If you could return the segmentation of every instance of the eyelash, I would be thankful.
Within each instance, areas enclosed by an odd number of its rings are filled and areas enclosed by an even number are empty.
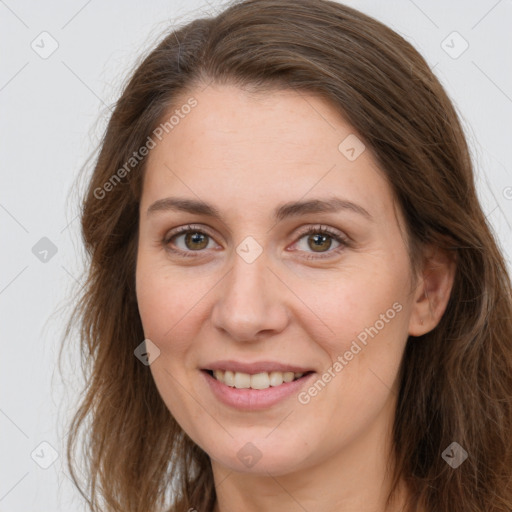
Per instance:
[[[350,246],[349,242],[346,238],[336,231],[326,226],[319,225],[317,226],[309,226],[305,229],[301,231],[298,240],[309,234],[318,234],[327,235],[341,245],[334,250],[330,250],[324,253],[316,253],[316,256],[305,256],[304,259],[322,259],[331,257],[339,253],[346,248]],[[177,228],[169,234],[167,234],[162,241],[167,250],[181,257],[198,257],[198,255],[193,253],[203,252],[203,250],[195,251],[185,251],[178,249],[174,249],[169,246],[171,240],[182,234],[192,233],[191,232],[204,234],[211,238],[214,238],[209,233],[199,226],[188,225]]]

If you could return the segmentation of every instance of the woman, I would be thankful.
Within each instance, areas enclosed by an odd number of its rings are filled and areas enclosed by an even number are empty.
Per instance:
[[[82,347],[91,374],[85,396],[71,426],[67,457],[75,480],[73,452],[81,428],[91,421],[87,436],[88,482],[83,491],[93,510],[126,511],[334,510],[355,511],[512,511],[511,309],[510,282],[504,261],[478,202],[467,144],[453,105],[423,59],[404,39],[375,20],[343,5],[325,0],[250,0],[233,5],[214,18],[197,20],[169,34],[135,71],[112,114],[83,204],[82,231],[90,258],[89,279],[72,321],[80,320]]]

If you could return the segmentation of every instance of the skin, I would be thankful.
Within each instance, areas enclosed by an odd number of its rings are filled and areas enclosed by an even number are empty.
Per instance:
[[[389,484],[388,464],[400,361],[409,335],[417,336],[434,329],[444,312],[453,281],[454,265],[436,250],[427,248],[425,264],[414,287],[405,241],[401,232],[405,225],[388,184],[368,149],[351,162],[338,149],[340,142],[355,131],[328,103],[314,95],[288,90],[255,94],[230,85],[197,87],[179,105],[192,94],[199,104],[150,151],[140,206],[140,228],[136,276],[137,298],[145,335],[161,350],[150,369],[161,397],[182,428],[211,458],[217,494],[216,511],[296,511],[303,510],[383,512]],[[223,358],[247,361],[275,360],[312,368],[321,376],[365,328],[371,326],[397,302],[402,308],[313,399],[302,405],[294,395],[264,411],[242,412],[219,402],[210,391],[200,370],[209,362]],[[276,206],[289,201],[335,196],[357,203],[370,213],[372,220],[352,211],[306,214],[276,222],[271,215]],[[174,210],[146,212],[155,201],[172,196],[204,200],[218,207],[223,220]],[[330,226],[351,242],[345,248],[330,237],[317,252],[301,227]],[[165,245],[163,239],[175,228],[191,223],[208,235],[200,249],[182,234]],[[250,264],[237,254],[236,247],[249,235],[263,248],[259,257]],[[261,452],[261,459],[249,469],[236,454],[249,441]],[[168,250],[169,246],[193,254],[182,258]],[[401,489],[397,503],[387,510],[397,510],[406,490]]]

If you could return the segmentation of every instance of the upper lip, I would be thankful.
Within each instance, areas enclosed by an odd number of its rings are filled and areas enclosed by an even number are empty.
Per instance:
[[[234,372],[253,374],[264,372],[270,372],[274,371],[285,372],[304,373],[314,371],[310,368],[307,368],[296,365],[273,361],[245,362],[230,360],[219,360],[205,365],[204,370],[228,370]]]

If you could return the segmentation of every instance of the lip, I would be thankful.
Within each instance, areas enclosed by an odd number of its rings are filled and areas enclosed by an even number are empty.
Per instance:
[[[315,371],[311,368],[306,368],[290,364],[284,364],[280,362],[272,361],[263,361],[250,363],[231,360],[219,360],[205,365],[201,370],[219,370],[245,373],[252,374],[276,371],[284,372],[305,373]]]
[[[200,371],[213,394],[219,401],[228,406],[245,411],[259,411],[267,409],[292,396],[296,396],[299,392],[316,374],[315,372],[309,373],[298,379],[288,383],[284,383],[279,386],[269,388],[261,390],[247,388],[243,389],[239,389],[231,387],[217,380],[205,370]]]

